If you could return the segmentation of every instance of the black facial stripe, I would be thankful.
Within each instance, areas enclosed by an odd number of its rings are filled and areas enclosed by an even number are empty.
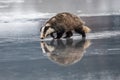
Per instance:
[[[44,30],[43,34],[44,33],[45,34],[49,27],[45,27]]]

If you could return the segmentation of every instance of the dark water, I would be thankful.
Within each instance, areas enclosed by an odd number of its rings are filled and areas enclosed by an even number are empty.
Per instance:
[[[39,22],[27,23],[0,23],[0,76],[0,80],[120,80],[120,22],[120,16],[103,16],[99,17],[82,17],[83,20],[86,21],[86,25],[90,26],[92,30],[92,32],[87,34],[87,38],[86,40],[82,40],[80,35],[76,34],[70,39],[53,40],[50,38],[48,38],[43,41],[42,42],[39,38],[39,29],[44,23],[46,19],[40,20]]]

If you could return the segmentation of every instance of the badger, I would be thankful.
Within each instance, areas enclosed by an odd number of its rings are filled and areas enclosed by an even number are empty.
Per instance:
[[[78,33],[82,35],[82,38],[85,38],[86,37],[86,33],[90,32],[91,30],[89,27],[85,26],[85,22],[83,21],[77,16],[73,14],[66,12],[62,12],[64,13],[59,13],[48,20],[42,28],[41,26],[40,33],[41,31],[40,38],[42,39],[46,38],[49,34],[52,38],[56,39],[60,39],[63,35],[64,33],[66,34],[64,38],[69,38],[74,35],[73,34],[72,32],[74,31],[77,33]],[[55,38],[54,33],[58,34],[57,35]]]

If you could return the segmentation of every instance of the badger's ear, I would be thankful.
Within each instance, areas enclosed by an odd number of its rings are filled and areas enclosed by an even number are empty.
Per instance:
[[[50,23],[46,23],[45,26],[46,27],[50,27],[52,25]]]
[[[56,20],[55,16],[54,19],[53,17],[51,21],[53,22],[57,21]]]

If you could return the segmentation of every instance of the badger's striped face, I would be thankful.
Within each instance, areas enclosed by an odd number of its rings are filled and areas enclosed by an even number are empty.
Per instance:
[[[41,33],[40,38],[43,39],[49,35],[50,34],[54,32],[55,31],[52,27],[51,29],[51,24],[47,23],[44,27],[41,28]]]

